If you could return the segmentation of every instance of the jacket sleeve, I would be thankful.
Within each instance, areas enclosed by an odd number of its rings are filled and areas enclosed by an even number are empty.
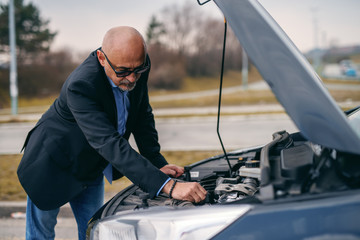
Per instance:
[[[114,166],[114,167],[142,189],[150,194],[150,198],[156,196],[157,192],[163,184],[169,177],[162,172],[148,160],[137,152],[131,147],[126,139],[120,136],[116,129],[112,124],[101,103],[100,98],[103,97],[98,95],[98,87],[85,77],[80,76],[77,80],[70,83],[67,89],[67,102],[68,106],[90,145],[102,156]],[[101,74],[98,74],[97,78],[102,78]],[[148,150],[143,151],[148,155]],[[105,84],[104,80],[102,83]]]

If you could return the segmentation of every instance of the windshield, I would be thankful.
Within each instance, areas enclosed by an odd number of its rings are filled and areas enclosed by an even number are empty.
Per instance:
[[[350,124],[360,138],[360,108],[350,114],[348,117],[348,118],[350,122]]]

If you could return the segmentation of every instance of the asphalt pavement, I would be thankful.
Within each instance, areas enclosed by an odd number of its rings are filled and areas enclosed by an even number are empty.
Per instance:
[[[0,240],[25,240],[25,228],[26,222],[25,218],[26,206],[26,201],[0,201]],[[60,211],[57,220],[57,224],[55,228],[56,240],[74,240],[78,239],[77,234],[77,225],[69,203],[60,208]],[[114,196],[110,193],[111,194],[105,194],[105,202],[111,199]]]
[[[25,218],[19,218],[15,219],[13,218],[0,218],[0,240],[25,240]],[[63,218],[61,217],[57,219],[57,224],[55,228],[56,240],[76,240],[78,239],[77,235],[77,231],[76,222],[74,218]]]
[[[21,240],[25,239],[25,223],[26,225],[25,216],[26,202],[0,202],[0,240]],[[73,240],[77,239],[77,227],[76,222],[73,216],[69,206],[65,206],[61,208],[57,221],[58,221],[55,229],[56,235],[56,239],[69,240]]]

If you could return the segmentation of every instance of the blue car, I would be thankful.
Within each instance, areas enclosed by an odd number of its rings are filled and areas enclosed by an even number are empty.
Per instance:
[[[339,63],[341,71],[342,74],[349,77],[356,77],[357,75],[357,73],[356,68],[354,64],[351,60],[346,59],[339,62]]]
[[[270,239],[360,239],[360,106],[344,113],[336,104],[311,66],[267,11],[256,0],[213,0],[224,15],[236,36],[263,77],[299,130],[291,133],[281,129],[272,135],[272,140],[260,146],[228,152],[195,163],[185,167],[185,174],[177,180],[199,182],[208,192],[206,200],[199,204],[171,199],[164,193],[153,199],[148,199],[148,194],[135,185],[130,186],[119,193],[107,203],[95,214],[88,227],[88,238],[93,240],[104,239],[136,239],[140,240],[171,239],[187,240],[194,239],[247,239],[251,240]]]

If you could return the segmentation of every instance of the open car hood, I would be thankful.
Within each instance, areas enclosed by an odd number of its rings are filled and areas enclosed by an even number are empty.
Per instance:
[[[276,22],[260,4],[257,0],[215,0],[214,1],[223,13],[229,24],[243,47],[288,114],[301,132],[309,141],[327,147],[350,153],[360,154],[360,137],[350,125],[345,115],[341,110],[325,88],[322,82],[309,63]]]

